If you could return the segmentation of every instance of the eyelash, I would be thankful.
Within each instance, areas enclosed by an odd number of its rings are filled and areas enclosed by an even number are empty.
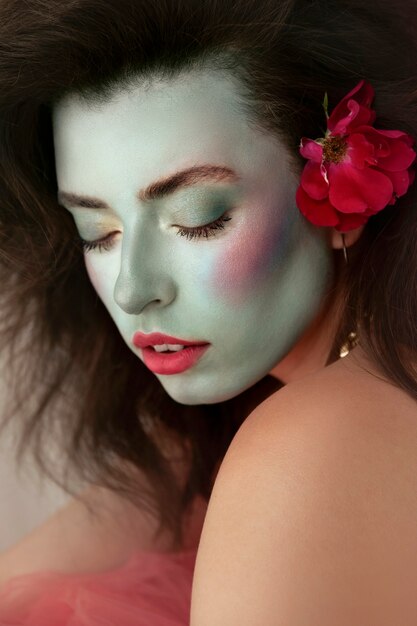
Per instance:
[[[209,238],[211,233],[212,237],[216,235],[215,230],[223,230],[225,227],[224,223],[233,219],[229,216],[224,215],[211,223],[203,226],[192,228],[181,227],[179,231],[177,231],[176,235],[184,236],[189,240],[202,237]],[[81,242],[82,247],[85,252],[98,248],[99,252],[103,250],[108,251],[113,246],[112,239],[108,238],[96,241],[87,241],[80,237],[78,237],[79,242]]]

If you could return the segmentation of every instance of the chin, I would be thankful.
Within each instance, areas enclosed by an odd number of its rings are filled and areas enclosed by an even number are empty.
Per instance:
[[[161,383],[168,395],[175,401],[180,404],[192,406],[190,405],[214,404],[226,401],[240,394],[240,391],[236,392],[232,391],[225,393],[221,393],[217,390],[198,390],[194,388],[183,388],[182,385],[180,389],[174,388],[170,385],[165,385],[161,379]]]
[[[258,382],[266,375],[264,373],[257,378],[239,386],[236,385],[236,380],[233,381],[234,384],[228,386],[224,384],[224,380],[218,381],[214,380],[210,381],[206,378],[204,381],[188,380],[184,378],[183,380],[167,380],[167,377],[158,377],[162,386],[170,397],[179,404],[190,405],[215,404],[227,401],[238,396]]]

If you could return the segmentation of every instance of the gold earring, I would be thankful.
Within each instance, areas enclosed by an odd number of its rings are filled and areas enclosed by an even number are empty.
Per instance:
[[[346,356],[359,342],[359,339],[357,334],[355,331],[351,331],[353,332],[350,332],[346,340],[341,347],[339,352],[339,356],[342,358]]]
[[[359,342],[359,339],[356,331],[351,331],[348,335],[346,340],[341,347],[338,355],[342,358],[346,356]],[[342,239],[344,256],[346,264],[349,264],[345,240],[345,234],[341,232],[341,237]]]

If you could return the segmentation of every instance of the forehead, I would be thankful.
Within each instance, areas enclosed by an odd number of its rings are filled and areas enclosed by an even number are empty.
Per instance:
[[[100,195],[111,193],[112,181],[122,178],[124,183],[145,184],[157,176],[163,176],[175,169],[210,162],[222,162],[243,172],[253,166],[254,153],[267,164],[280,148],[277,139],[252,127],[245,112],[241,87],[229,73],[211,70],[194,70],[170,79],[157,79],[146,82],[142,80],[119,88],[104,102],[87,102],[75,94],[70,94],[53,109],[53,125],[58,182],[60,187],[76,192],[86,191]]]

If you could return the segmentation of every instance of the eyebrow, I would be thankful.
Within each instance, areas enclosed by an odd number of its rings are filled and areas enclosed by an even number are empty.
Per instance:
[[[190,187],[197,184],[205,181],[214,182],[233,182],[238,181],[239,177],[234,170],[226,166],[207,164],[187,168],[149,184],[146,188],[140,189],[137,193],[137,198],[143,202],[147,202],[164,197],[182,188]],[[88,196],[84,196],[73,193],[62,191],[58,191],[58,201],[69,206],[76,207],[94,209],[106,209],[110,208],[108,204],[99,198]]]

